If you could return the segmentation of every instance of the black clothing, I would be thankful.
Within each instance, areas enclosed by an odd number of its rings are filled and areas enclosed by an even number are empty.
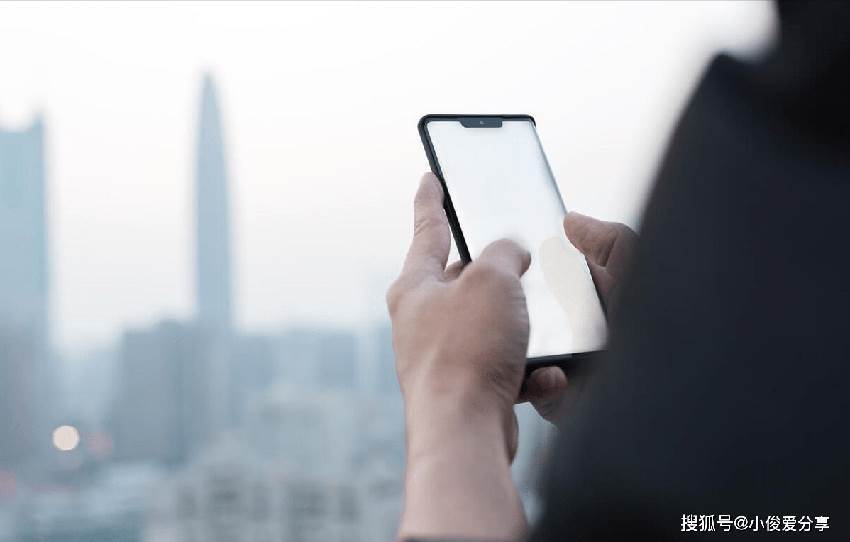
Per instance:
[[[722,56],[712,62],[675,131],[644,216],[640,245],[612,327],[610,353],[590,374],[574,411],[567,417],[551,467],[544,514],[532,538],[536,541],[575,540],[652,540],[806,538],[798,532],[766,532],[767,525],[724,533],[716,524],[719,513],[764,521],[770,516],[829,516],[827,530],[809,532],[817,540],[850,540],[850,439],[846,417],[850,410],[850,154],[850,10],[843,5],[782,4],[780,44],[766,57],[753,65]],[[684,515],[714,515],[715,532],[682,532]]]

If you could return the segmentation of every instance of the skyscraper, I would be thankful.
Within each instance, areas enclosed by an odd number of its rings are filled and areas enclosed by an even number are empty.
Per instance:
[[[48,298],[43,124],[40,116],[28,128],[18,131],[0,130],[0,413],[0,466],[27,460],[40,450],[38,442],[46,442],[50,381],[47,369],[48,353]]]
[[[46,343],[48,328],[48,302],[44,159],[43,148],[43,121],[38,117],[29,128],[19,131],[5,131],[0,128],[0,326],[35,337],[42,343]]]
[[[207,74],[203,79],[196,160],[196,302],[198,322],[204,327],[217,332],[228,333],[232,325],[232,289],[228,182],[221,121],[216,89],[211,76]]]

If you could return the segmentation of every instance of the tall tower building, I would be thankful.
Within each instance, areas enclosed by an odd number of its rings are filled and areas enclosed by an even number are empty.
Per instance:
[[[203,81],[197,145],[196,170],[196,302],[198,322],[209,330],[225,333],[230,331],[232,324],[232,289],[228,179],[219,106],[216,89],[211,76],[206,74]]]
[[[41,450],[38,442],[47,442],[47,418],[50,404],[48,361],[48,295],[45,196],[44,131],[40,116],[28,128],[18,131],[0,130],[0,413],[0,464],[14,464],[19,461],[25,461]]]
[[[46,345],[48,330],[48,299],[44,156],[42,119],[38,117],[29,128],[19,131],[5,131],[0,128],[0,325],[18,333],[30,335]]]

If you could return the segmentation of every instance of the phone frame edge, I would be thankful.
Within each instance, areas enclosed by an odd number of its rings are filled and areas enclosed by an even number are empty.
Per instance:
[[[442,187],[444,195],[443,205],[458,252],[465,265],[472,261],[449,191],[441,170],[427,127],[428,123],[432,121],[458,121],[462,118],[495,118],[511,120],[530,120],[536,128],[536,121],[533,116],[526,114],[426,114],[420,118],[417,124],[418,131],[432,172],[438,179]],[[538,368],[549,366],[559,366],[566,372],[577,372],[585,362],[598,358],[605,350],[594,351],[559,354],[526,358],[526,376]],[[594,285],[604,309],[604,305],[594,280]]]

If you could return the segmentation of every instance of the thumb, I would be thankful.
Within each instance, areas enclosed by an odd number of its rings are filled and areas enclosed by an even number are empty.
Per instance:
[[[576,212],[569,212],[564,219],[564,228],[568,239],[589,261],[601,266],[605,266],[612,248],[619,234],[618,224],[599,220]]]

